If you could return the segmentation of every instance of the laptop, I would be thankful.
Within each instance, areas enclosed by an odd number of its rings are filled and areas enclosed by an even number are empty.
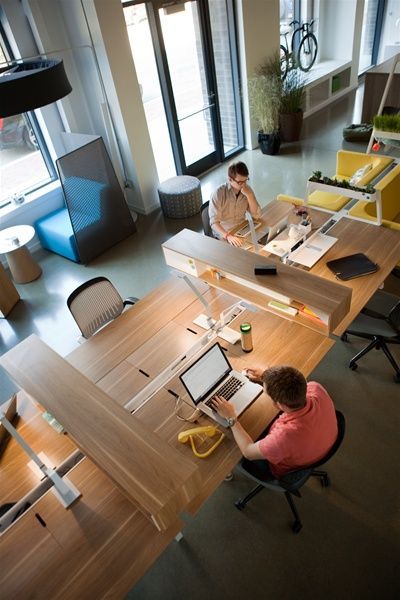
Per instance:
[[[288,217],[285,217],[279,221],[273,226],[269,227],[268,232],[262,236],[258,240],[258,244],[265,245],[271,241],[277,236],[284,230],[285,230],[288,224]]]
[[[220,395],[233,404],[238,416],[262,393],[263,389],[261,385],[250,381],[243,375],[232,368],[218,341],[212,346],[186,370],[180,375],[180,379],[196,407],[220,424],[226,427],[226,420],[217,413],[211,406],[211,402],[215,395]]]
[[[335,275],[338,279],[346,281],[355,278],[375,272],[379,269],[378,265],[370,260],[364,253],[358,253],[326,262],[326,265]]]

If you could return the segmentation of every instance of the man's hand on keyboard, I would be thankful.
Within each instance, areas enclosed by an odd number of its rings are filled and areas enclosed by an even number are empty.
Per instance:
[[[238,247],[242,246],[245,240],[237,236],[232,234],[228,234],[226,238],[226,241],[231,245]]]
[[[212,402],[213,408],[217,411],[219,415],[225,418],[236,418],[236,412],[234,406],[224,398],[221,396],[215,396]]]

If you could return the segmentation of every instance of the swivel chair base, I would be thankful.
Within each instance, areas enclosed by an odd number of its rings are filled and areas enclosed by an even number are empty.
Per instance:
[[[371,339],[370,343],[352,358],[349,363],[349,368],[356,370],[358,366],[357,361],[361,358],[371,350],[375,348],[377,350],[382,350],[395,370],[394,380],[396,383],[400,383],[400,368],[387,345],[385,341],[381,337],[377,336],[369,337],[360,335],[360,332],[352,331],[353,330],[348,330],[341,336],[341,340],[347,342],[348,338],[347,334],[352,334],[365,339]],[[392,341],[391,343],[396,343]]]
[[[294,490],[290,491],[286,490],[284,492],[287,501],[294,517],[294,520],[291,526],[292,531],[296,534],[299,533],[302,528],[302,523],[292,496],[294,495],[301,498],[300,490]],[[265,488],[263,484],[259,484],[251,490],[243,499],[239,499],[233,503],[239,510],[244,510],[247,503],[250,500]],[[330,481],[327,471],[313,470],[311,476],[319,477],[323,487],[327,487],[330,485]],[[273,485],[271,481],[271,487]]]

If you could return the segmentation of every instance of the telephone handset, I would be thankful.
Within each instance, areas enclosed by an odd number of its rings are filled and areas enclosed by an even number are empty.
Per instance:
[[[222,441],[225,436],[226,435],[216,427],[212,425],[207,426],[198,427],[178,433],[178,441],[182,443],[190,442],[193,452],[197,457],[202,458],[208,457],[219,445]],[[218,434],[220,434],[218,438],[214,444],[206,451],[202,453],[198,451],[195,445],[194,436],[201,436],[202,434],[206,436],[211,438]]]

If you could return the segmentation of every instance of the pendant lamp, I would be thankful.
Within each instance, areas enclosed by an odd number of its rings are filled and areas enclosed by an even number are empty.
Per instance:
[[[8,66],[0,70],[0,118],[23,113],[42,107],[62,98],[71,92],[72,88],[67,78],[62,60],[35,59],[18,62],[12,67]]]

